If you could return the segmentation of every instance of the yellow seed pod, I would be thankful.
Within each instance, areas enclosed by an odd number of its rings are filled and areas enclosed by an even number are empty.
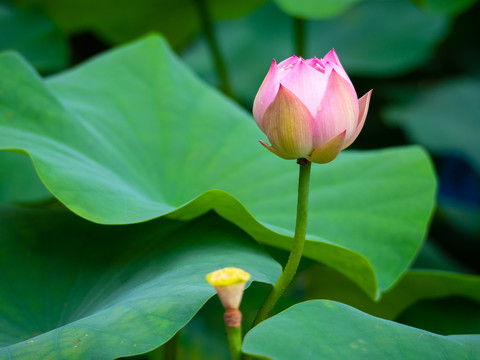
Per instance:
[[[220,269],[208,274],[206,277],[207,281],[214,287],[221,286],[226,286],[235,284],[240,283],[245,283],[250,279],[251,275],[245,271],[239,268],[231,267],[225,267],[227,268]]]
[[[230,267],[220,269],[208,274],[206,277],[207,281],[214,287],[225,309],[238,309],[240,305],[246,282],[250,279],[251,275],[243,270],[238,268]]]

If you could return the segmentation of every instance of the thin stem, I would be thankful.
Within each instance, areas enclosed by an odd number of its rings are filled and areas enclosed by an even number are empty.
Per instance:
[[[305,47],[306,37],[305,24],[305,20],[300,18],[294,18],[294,29],[295,39],[296,51],[296,55],[301,57],[305,57]]]
[[[231,360],[241,360],[242,335],[242,332],[241,327],[232,327],[226,326],[226,331],[228,344],[230,352],[231,358]]]
[[[227,71],[223,57],[222,57],[217,39],[215,36],[215,32],[213,27],[213,23],[209,13],[207,5],[205,0],[193,0],[197,5],[197,7],[201,22],[203,30],[207,40],[210,51],[212,55],[220,82],[220,85],[222,92],[228,96],[232,97],[232,93]]]
[[[292,280],[295,275],[302,256],[307,229],[308,206],[309,188],[311,163],[305,159],[300,159],[296,162],[300,165],[299,174],[299,179],[296,222],[295,231],[292,247],[287,263],[280,277],[273,288],[258,312],[254,321],[253,326],[255,326],[262,321],[266,319],[278,300],[284,292]]]
[[[163,360],[175,360],[177,359],[177,355],[178,343],[179,333],[177,333],[164,345]]]

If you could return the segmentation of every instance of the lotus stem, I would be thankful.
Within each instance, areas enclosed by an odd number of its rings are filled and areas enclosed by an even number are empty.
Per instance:
[[[255,326],[262,321],[265,320],[294,277],[298,268],[303,252],[307,229],[308,207],[309,189],[311,166],[311,162],[305,159],[298,159],[297,162],[299,165],[299,184],[298,189],[297,212],[295,231],[292,247],[287,263],[280,277],[274,286],[257,314],[253,324]]]

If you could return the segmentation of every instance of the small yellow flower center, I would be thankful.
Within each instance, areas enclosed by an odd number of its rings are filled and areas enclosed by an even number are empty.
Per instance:
[[[239,283],[243,283],[249,280],[251,276],[250,274],[241,269],[233,267],[229,267],[220,269],[208,274],[206,277],[207,281],[213,286],[226,286]]]

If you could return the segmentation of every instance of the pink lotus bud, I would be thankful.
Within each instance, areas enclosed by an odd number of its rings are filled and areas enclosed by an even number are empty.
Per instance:
[[[274,60],[255,98],[253,106],[253,116],[258,126],[267,136],[272,145],[261,142],[265,147],[275,154],[285,159],[294,159],[303,158],[316,163],[326,163],[331,161],[344,149],[351,145],[359,134],[364,124],[368,110],[372,90],[359,99],[353,86],[342,66],[333,48],[323,59],[314,58],[306,60],[294,55],[277,65]]]

